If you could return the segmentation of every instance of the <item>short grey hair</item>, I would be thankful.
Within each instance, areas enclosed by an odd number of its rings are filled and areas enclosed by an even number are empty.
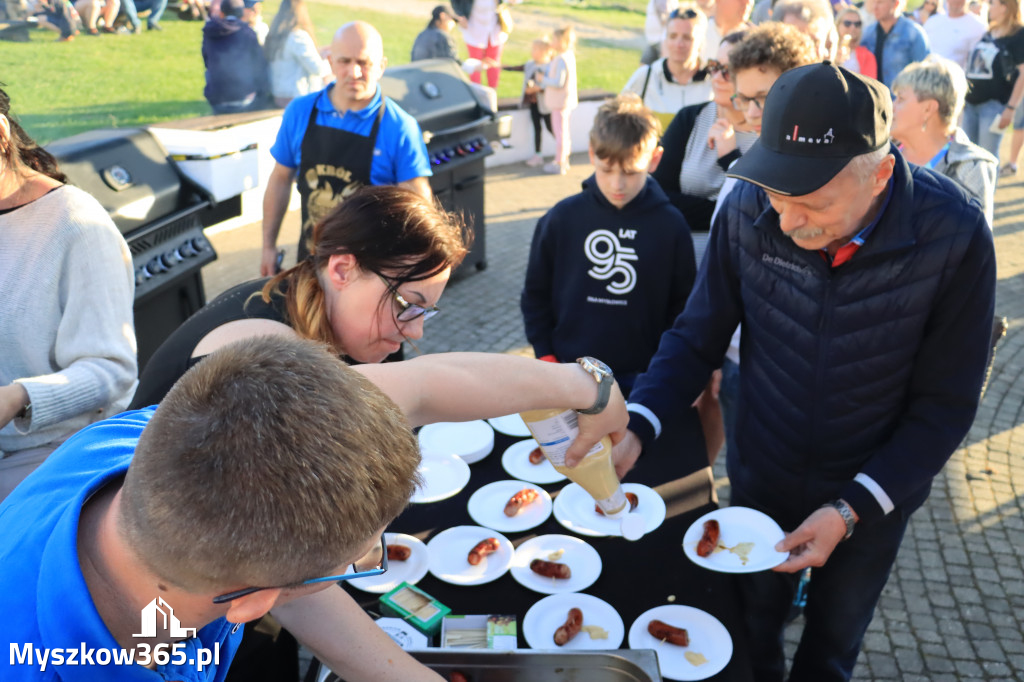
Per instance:
[[[938,104],[938,115],[946,125],[947,129],[952,130],[963,109],[968,85],[963,69],[956,63],[934,54],[929,56],[923,61],[912,63],[902,70],[893,82],[892,91],[897,94],[900,89],[907,88],[913,91],[918,100],[934,99]]]
[[[867,181],[874,173],[883,160],[890,154],[890,149],[888,143],[879,149],[859,155],[850,160],[845,169],[856,177],[861,182]]]

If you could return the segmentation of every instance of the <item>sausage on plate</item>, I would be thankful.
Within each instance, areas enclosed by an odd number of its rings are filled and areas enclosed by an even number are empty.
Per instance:
[[[515,516],[522,508],[532,503],[538,499],[539,495],[536,489],[532,488],[523,488],[509,499],[505,506],[504,512],[506,516],[511,517]]]
[[[583,616],[582,611],[578,608],[574,607],[569,610],[566,622],[555,631],[553,638],[554,643],[559,646],[563,646],[579,633],[583,622]]]
[[[496,551],[500,548],[500,544],[497,538],[491,537],[479,542],[469,553],[467,559],[470,565],[478,565],[483,558]]]
[[[720,527],[717,520],[711,519],[704,523],[703,528],[703,534],[696,548],[696,554],[703,558],[709,557],[718,545],[720,534]]]
[[[680,646],[685,647],[689,645],[689,639],[687,630],[669,625],[659,620],[652,620],[648,626],[648,631],[652,636],[661,641]]]
[[[406,561],[411,555],[411,548],[408,546],[400,544],[391,544],[387,546],[387,556],[389,561]]]
[[[541,576],[562,579],[569,579],[571,576],[571,570],[568,565],[561,563],[543,560],[538,558],[531,561],[529,567],[534,572]]]

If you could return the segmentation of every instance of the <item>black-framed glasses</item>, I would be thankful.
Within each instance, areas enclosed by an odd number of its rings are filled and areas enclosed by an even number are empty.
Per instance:
[[[669,15],[669,20],[676,19],[692,20],[698,18],[698,12],[690,7],[685,9],[677,9],[672,11]]]
[[[440,309],[436,306],[425,307],[420,305],[408,302],[399,292],[394,284],[384,276],[378,273],[378,275],[389,291],[399,309],[395,317],[398,322],[410,322],[420,317],[425,321],[430,319],[440,312]]]
[[[381,558],[376,567],[368,570],[360,570],[355,563],[351,564],[349,571],[341,575],[335,575],[305,580],[296,584],[276,587],[251,587],[217,596],[212,599],[214,604],[223,604],[259,591],[270,589],[278,589],[295,588],[306,585],[328,582],[334,582],[338,583],[356,578],[371,577],[384,574],[388,571],[387,545],[383,534],[381,534],[380,541]]]
[[[763,111],[764,106],[767,95],[751,98],[745,96],[739,93],[735,93],[730,98],[733,104],[734,108],[740,111],[744,111],[748,110],[750,104],[753,103],[759,111]]]
[[[730,69],[728,64],[724,64],[714,59],[707,60],[707,70],[710,75],[720,74],[723,79],[729,79],[730,75]]]
[[[842,23],[844,27],[849,28],[854,28],[852,27],[860,28],[862,25],[862,21],[858,20],[843,20]]]

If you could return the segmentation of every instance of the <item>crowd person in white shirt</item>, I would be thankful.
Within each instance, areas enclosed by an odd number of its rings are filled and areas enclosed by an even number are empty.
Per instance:
[[[710,79],[701,59],[702,42],[706,31],[707,18],[695,4],[686,3],[673,11],[668,21],[662,48],[664,56],[649,65],[640,67],[628,80],[622,91],[636,93],[658,118],[664,131],[678,111],[685,106],[709,101],[712,96]]]
[[[664,35],[669,14],[678,7],[678,0],[649,0],[646,11],[644,34],[648,44],[641,56],[640,63],[648,66],[661,56],[661,42]]]
[[[750,27],[749,18],[754,5],[754,0],[716,0],[713,15],[708,14],[706,33],[700,54],[703,62],[716,58],[721,41],[723,37],[740,30]]]
[[[293,99],[319,90],[333,78],[329,62],[321,55],[314,38],[314,29],[304,0],[283,0],[275,17],[264,47],[270,70],[271,90],[276,106],[283,108]]]
[[[964,70],[967,66],[967,59],[972,48],[986,32],[986,24],[976,15],[966,11],[966,0],[946,0],[946,13],[932,15],[924,26],[932,52],[956,63]]]

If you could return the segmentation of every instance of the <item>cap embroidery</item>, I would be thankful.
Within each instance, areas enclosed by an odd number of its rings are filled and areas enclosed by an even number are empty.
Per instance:
[[[809,138],[802,136],[798,136],[798,125],[794,125],[793,132],[785,137],[786,141],[794,141],[800,143],[827,144],[832,144],[834,141],[834,135],[832,127],[826,132],[824,136],[817,138]]]

